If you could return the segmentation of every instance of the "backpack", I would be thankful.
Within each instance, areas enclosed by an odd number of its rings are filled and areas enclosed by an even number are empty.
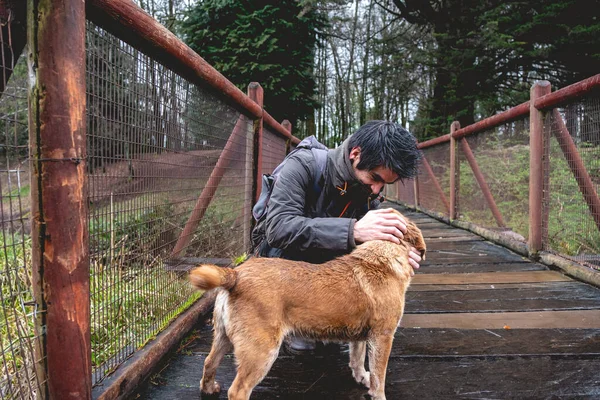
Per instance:
[[[328,148],[316,140],[315,136],[309,136],[301,141],[284,159],[274,170],[271,174],[263,174],[261,182],[261,193],[255,205],[252,210],[252,214],[255,221],[255,226],[252,232],[251,238],[252,244],[252,251],[255,255],[266,256],[279,256],[282,252],[278,249],[270,249],[265,239],[265,228],[264,226],[268,209],[268,204],[276,181],[279,174],[289,157],[301,149],[310,149],[317,163],[316,174],[313,178],[314,185],[313,190],[318,199],[322,191],[321,180],[326,168]],[[269,250],[275,250],[275,252]]]

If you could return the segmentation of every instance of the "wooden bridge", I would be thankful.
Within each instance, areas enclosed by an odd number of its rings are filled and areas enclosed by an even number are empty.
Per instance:
[[[397,207],[422,229],[428,245],[428,253],[407,294],[406,313],[397,332],[388,367],[386,394],[389,399],[460,398],[472,399],[523,398],[600,398],[600,289],[573,279],[544,265],[535,263],[469,232],[449,226],[428,216]],[[289,355],[282,350],[270,373],[254,391],[252,399],[367,399],[367,390],[354,382],[349,368],[347,346],[327,345],[322,351],[302,356]],[[210,349],[212,335],[208,315],[164,367],[138,395],[139,399],[157,400],[170,399],[197,399],[204,360]],[[235,375],[234,359],[229,355],[218,370],[217,379],[224,388],[220,398],[226,398],[226,392]]]

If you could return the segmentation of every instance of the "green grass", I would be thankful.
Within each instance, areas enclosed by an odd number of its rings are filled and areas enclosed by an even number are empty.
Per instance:
[[[577,183],[556,140],[552,139],[550,149],[548,237],[548,247],[558,253],[571,256],[586,254],[600,254],[600,235]],[[527,239],[529,232],[529,147],[524,145],[515,145],[509,146],[504,142],[501,146],[491,137],[485,145],[473,150],[479,167],[483,173],[506,225]],[[492,228],[497,226],[469,165],[463,158],[460,164],[460,195],[459,202],[461,219]],[[578,150],[597,188],[600,184],[600,148],[581,145]],[[449,173],[441,179],[442,187],[449,187]]]
[[[190,286],[186,278],[177,273],[167,270],[163,264],[188,217],[195,202],[183,206],[169,203],[167,198],[154,197],[129,199],[113,207],[120,212],[112,218],[113,233],[111,229],[110,204],[91,210],[89,223],[90,248],[91,330],[92,362],[94,368],[101,368],[108,361],[122,362],[131,351],[144,346],[198,299],[203,294]],[[26,383],[20,378],[26,369],[32,377],[32,354],[33,326],[32,307],[23,305],[32,301],[29,273],[31,252],[31,238],[26,234],[23,242],[20,235],[1,236],[0,261],[0,287],[2,295],[2,306],[0,310],[0,336],[2,341],[3,361],[1,382],[10,382],[28,392]],[[209,207],[194,236],[189,253],[206,256],[229,257],[240,263],[245,257],[238,235],[232,231],[232,223],[240,208],[239,195],[231,188],[233,194],[222,196]],[[16,195],[27,196],[28,187],[23,187]],[[0,392],[6,392],[5,388],[0,387]],[[111,252],[111,240],[115,247]],[[138,204],[147,204],[143,209]],[[102,374],[109,371],[102,368]]]

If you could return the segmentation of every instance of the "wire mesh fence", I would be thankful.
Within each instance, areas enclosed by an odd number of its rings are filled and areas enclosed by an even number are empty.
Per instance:
[[[0,239],[0,371],[0,399],[34,399],[41,384],[36,374],[34,366],[35,362],[34,346],[35,340],[34,317],[35,310],[30,278],[31,259],[30,214],[30,188],[28,154],[28,123],[27,68],[24,56],[19,58],[18,51],[12,48],[12,38],[5,36],[4,23],[0,38],[2,45],[2,85],[3,91],[0,96],[0,216],[2,227]]]
[[[511,234],[514,239],[524,241],[528,238],[529,228],[529,121],[527,117],[461,139],[467,142],[468,148],[462,143],[457,144],[460,163],[459,216],[462,219],[490,229],[501,230]],[[473,167],[479,170],[483,179],[483,183],[477,180]],[[472,166],[467,157],[470,151],[476,163]],[[483,190],[489,190],[490,197],[486,198]],[[486,188],[482,190],[482,183]]]
[[[429,148],[423,149],[424,156],[417,180],[419,196],[419,205],[423,208],[441,213],[445,215],[449,215],[450,176],[450,152],[448,143],[444,143]]]
[[[600,96],[596,93],[558,109],[551,110],[546,114],[544,129],[546,141],[544,150],[548,156],[544,185],[544,208],[548,223],[542,230],[544,237],[543,241],[545,249],[562,254],[596,269],[600,269],[600,201],[598,197],[600,190]]]
[[[263,129],[263,142],[262,165],[262,174],[268,174],[272,173],[276,166],[282,162],[286,155],[286,139],[276,133],[269,127],[266,124]]]
[[[218,258],[229,262],[247,252],[250,222],[249,203],[252,192],[252,121],[234,109],[108,33],[90,23],[87,29],[87,93],[90,245],[92,320],[92,358],[95,383],[167,325],[171,319],[200,297],[177,272],[205,259]],[[185,226],[192,227],[187,234],[182,235]]]

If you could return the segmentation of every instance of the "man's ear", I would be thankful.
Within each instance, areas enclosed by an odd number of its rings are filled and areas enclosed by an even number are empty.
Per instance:
[[[350,160],[353,161],[356,159],[359,163],[360,160],[360,157],[361,151],[360,147],[353,147],[350,152],[349,157]]]

